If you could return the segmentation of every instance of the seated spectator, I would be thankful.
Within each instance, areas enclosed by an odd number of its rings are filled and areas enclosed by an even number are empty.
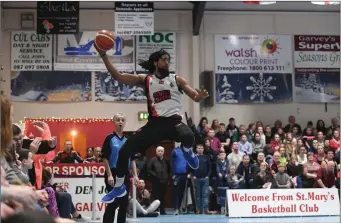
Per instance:
[[[257,133],[260,135],[260,139],[261,143],[265,145],[266,143],[266,137],[264,133],[263,124],[262,124],[258,126],[257,125],[256,123],[257,129]]]
[[[207,138],[210,142],[210,147],[215,153],[219,153],[220,147],[221,147],[220,140],[216,137],[215,136],[214,130],[211,129],[208,131]]]
[[[244,176],[244,180],[245,184],[244,183],[245,189],[250,189],[252,188],[253,176],[255,172],[255,168],[256,169],[254,165],[250,163],[250,156],[247,154],[246,153],[243,157],[243,160],[239,165],[237,169],[236,173],[241,174],[239,175]]]
[[[279,150],[280,158],[280,163],[284,163],[286,165],[288,161],[288,155],[287,155],[283,144],[282,144]]]
[[[226,130],[225,128],[225,124],[224,123],[220,123],[219,126],[219,131],[215,134],[215,138],[216,137],[220,140],[221,146],[222,144],[224,148],[227,153],[228,148],[230,144],[230,136]]]
[[[267,162],[265,160],[265,156],[263,152],[259,152],[261,153],[258,153],[256,162],[254,163],[255,169],[255,173],[258,173],[260,170],[260,166],[263,162]],[[269,165],[267,165],[267,167],[266,171],[269,172],[270,168],[269,170]]]
[[[249,135],[250,134],[247,134],[246,130],[246,126],[244,125],[240,125],[238,131],[234,131],[233,136],[231,137],[232,142],[237,142],[241,141],[241,136],[244,135],[246,136],[247,140],[247,141],[252,139],[251,138]]]
[[[229,165],[239,166],[239,165],[243,159],[243,152],[242,154],[239,150],[238,142],[234,142],[232,146],[232,151],[227,157],[227,158]]]
[[[277,172],[274,176],[274,182],[277,188],[291,188],[291,181],[289,176],[286,172],[285,174],[285,164],[281,163],[278,166],[278,174]]]
[[[278,167],[280,163],[280,154],[279,152],[275,152],[273,157],[273,161],[270,165],[271,175],[273,175],[277,173],[278,171]]]
[[[218,159],[216,165],[217,173],[219,181],[219,186],[224,187],[226,187],[227,183],[227,177],[228,163],[226,157],[226,153],[221,153],[218,155]]]
[[[299,148],[299,154],[297,155],[297,159],[298,163],[303,165],[307,162],[306,147],[302,146]]]
[[[317,172],[319,171],[320,167],[318,163],[314,162],[314,153],[310,152],[308,152],[307,157],[307,161],[304,165],[304,173],[302,181],[302,184],[303,188],[313,188],[315,182],[317,177]]]
[[[296,144],[292,145],[294,144],[292,142],[288,142],[288,141],[284,144],[283,145],[285,149],[285,153],[287,157],[287,159],[290,159],[290,157],[297,154],[296,150],[297,141],[295,142]]]
[[[314,155],[314,161],[317,162],[320,166],[323,160],[324,160],[326,156],[323,146],[319,145],[317,148],[317,154]]]
[[[273,140],[271,140],[270,144],[271,144],[274,150],[274,151],[278,151],[281,144],[281,140],[279,135],[277,134],[275,134]]]
[[[229,172],[227,176],[227,184],[230,189],[242,189],[244,188],[243,184],[244,178],[243,176],[237,173],[236,172],[236,166],[232,165],[230,165]]]
[[[270,125],[266,125],[268,126],[265,126],[265,130],[264,133],[265,137],[265,141],[264,145],[267,144],[269,144],[272,138],[272,134]]]
[[[70,140],[66,140],[64,143],[64,151],[58,153],[56,157],[52,159],[49,163],[74,163],[78,162],[79,163],[83,163],[83,159],[80,157],[76,151],[73,151],[72,144]]]
[[[211,127],[214,131],[215,135],[219,130],[219,120],[218,119],[214,119],[212,122]]]
[[[251,141],[253,151],[252,152],[252,156],[253,160],[256,160],[257,159],[257,155],[259,152],[263,152],[263,151],[265,144],[261,142],[260,134],[255,132],[254,137]]]
[[[200,121],[198,126],[197,127],[197,131],[199,134],[203,134],[204,133],[204,129],[207,124],[208,124],[208,121],[206,117],[202,117]]]
[[[149,191],[145,188],[145,183],[143,179],[139,179],[136,189],[136,204],[137,216],[140,217],[156,217],[160,215],[160,213],[159,212],[155,212],[158,208],[160,205],[160,201],[155,199],[152,203]],[[131,198],[129,202],[130,210],[132,210],[132,208],[134,200]]]
[[[324,151],[327,152],[330,148],[330,140],[328,139],[327,138],[324,142]]]
[[[94,147],[88,147],[86,150],[86,156],[84,160],[84,163],[90,163],[95,159],[94,154]]]
[[[272,178],[267,169],[268,164],[265,162],[260,163],[259,172],[254,175],[253,178],[254,179],[253,182],[254,188],[259,189],[268,189],[271,187],[272,183]]]
[[[316,188],[335,188],[336,184],[334,170],[336,167],[334,162],[332,161],[328,161],[327,164],[327,168],[320,168],[318,172],[314,186]]]
[[[340,134],[338,130],[334,130],[333,132],[332,139],[330,141],[330,148],[334,150],[335,154],[340,148]]]
[[[265,161],[269,164],[271,164],[273,162],[273,158],[274,150],[272,145],[270,144],[264,146],[264,151]]]
[[[253,148],[251,143],[247,141],[247,136],[246,134],[242,134],[241,137],[241,139],[238,144],[239,151],[243,154],[247,154],[251,156],[253,151]]]
[[[279,128],[282,128],[282,122],[280,120],[276,120],[274,123],[274,127],[271,128],[272,135],[275,135],[278,131]]]
[[[296,156],[292,156],[290,161],[287,165],[287,173],[290,177],[292,184],[294,188],[302,188],[302,181],[303,169],[303,165],[298,163],[297,158]]]
[[[226,126],[226,130],[231,138],[232,143],[236,141],[232,141],[235,139],[233,139],[235,132],[238,132],[239,130],[237,126],[236,125],[235,120],[232,116],[229,120],[229,123],[227,127]],[[238,139],[237,142],[239,141]]]
[[[101,150],[102,151],[101,147],[96,147],[94,150],[94,158],[92,162],[93,163],[103,163],[102,154]]]
[[[306,132],[302,137],[302,141],[303,139],[304,145],[308,148],[309,148],[313,146],[313,141],[315,138],[315,136],[312,131],[312,127],[308,127],[306,128]]]

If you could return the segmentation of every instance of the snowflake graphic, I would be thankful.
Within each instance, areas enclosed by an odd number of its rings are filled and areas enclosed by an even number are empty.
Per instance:
[[[260,102],[263,103],[265,98],[270,98],[268,99],[273,100],[273,95],[272,97],[271,92],[277,89],[277,87],[271,85],[272,77],[273,76],[269,76],[266,80],[264,77],[262,72],[261,74],[260,72],[259,77],[257,80],[255,77],[251,76],[250,79],[252,82],[252,86],[247,86],[245,90],[252,91],[253,94],[251,95],[250,99],[253,100],[256,98],[259,98]]]

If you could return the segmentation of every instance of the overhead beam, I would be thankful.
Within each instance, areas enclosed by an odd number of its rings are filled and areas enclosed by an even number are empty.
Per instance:
[[[206,2],[193,2],[192,16],[193,30],[193,34],[194,36],[198,36],[200,31],[200,28],[202,21],[204,13]]]

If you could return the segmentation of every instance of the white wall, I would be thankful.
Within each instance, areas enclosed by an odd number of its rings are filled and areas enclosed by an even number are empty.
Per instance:
[[[269,13],[255,13],[249,12],[245,13],[239,12],[207,12],[204,16],[202,29],[203,33],[201,37],[201,63],[202,65],[201,70],[214,70],[214,34],[257,34],[261,35],[272,34],[292,35],[296,34],[329,35],[340,35],[340,13],[281,13],[277,12]],[[331,118],[340,116],[340,104],[328,104],[328,111],[325,112],[325,104],[301,104],[293,103],[291,104],[247,105],[234,105],[216,104],[211,108],[203,108],[201,111],[202,116],[208,117],[210,123],[215,118],[223,122],[227,123],[230,116],[236,118],[237,124],[248,124],[260,120],[267,124],[273,125],[275,119],[281,119],[284,124],[288,124],[288,115],[295,115],[297,122],[305,126],[308,120],[313,120],[314,123],[317,119],[322,119],[330,123]]]
[[[14,117],[15,121],[23,120],[24,117],[111,117],[117,112],[124,112],[128,118],[126,130],[135,130],[145,123],[138,123],[137,116],[138,111],[147,111],[146,103],[122,103],[100,102],[91,101],[93,102],[67,103],[14,102]],[[191,59],[192,46],[191,42],[192,38],[192,22],[191,12],[177,11],[179,12],[169,11],[160,11],[155,13],[155,31],[175,31],[177,36],[176,41],[177,59],[176,57],[177,72],[188,79],[192,69],[191,63]],[[8,94],[10,90],[10,30],[20,30],[20,13],[27,12],[33,12],[35,15],[35,10],[27,10],[5,9],[3,13],[4,22],[3,27],[4,31],[2,44],[1,53],[7,55],[2,57],[5,69],[6,78],[5,91]],[[80,31],[95,31],[103,29],[114,29],[114,12],[110,10],[103,11],[89,10],[80,10]],[[190,103],[188,98],[184,97],[183,103],[186,112],[189,110]]]

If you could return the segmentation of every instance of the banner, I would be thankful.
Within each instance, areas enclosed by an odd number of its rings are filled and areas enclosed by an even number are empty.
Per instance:
[[[55,164],[46,164],[46,168],[52,173],[56,175],[71,176],[85,176],[83,175],[91,176],[92,174],[96,174],[96,176],[104,176],[105,170],[105,168],[103,164],[88,163],[76,164],[69,164],[57,163]]]
[[[104,63],[99,55],[93,45],[96,34],[96,31],[86,31],[78,34],[56,35],[55,42],[55,53],[54,68],[55,70],[92,71],[107,71]],[[115,47],[107,52],[110,61],[114,64],[117,69],[124,71],[131,71],[135,70],[134,51],[134,36],[115,36]]]
[[[44,35],[38,34],[34,31],[11,31],[11,71],[23,71],[28,70],[39,71],[52,70],[52,35]]]
[[[294,35],[295,47],[294,57],[295,65],[295,101],[305,103],[340,103],[340,36],[326,36],[304,35]]]
[[[95,207],[93,207],[92,200],[93,187],[92,186],[92,177],[77,178],[73,178],[55,177],[53,183],[61,183],[67,191],[71,195],[73,203],[76,209],[80,214],[84,216],[91,217],[93,208],[96,208],[96,220],[101,220],[103,216],[105,210],[106,204],[101,202],[102,197],[106,195],[105,188],[104,178],[103,177],[95,179],[96,185],[96,202]]]
[[[329,188],[325,189],[319,188],[317,189],[261,189],[239,190],[227,190],[229,217],[274,217],[281,216],[279,217],[296,216],[323,216],[340,215],[340,206],[337,188]]]
[[[79,1],[37,1],[37,33],[42,34],[74,34],[79,32]]]
[[[13,101],[42,101],[65,102],[92,101],[92,94],[91,87],[92,85],[91,72],[59,71],[23,71],[15,72],[11,71],[11,97]]]
[[[291,36],[283,35],[215,35],[215,62],[216,84],[216,102],[221,104],[234,103],[287,103],[292,102],[292,71],[293,67],[292,63],[291,48],[292,45]]]
[[[110,73],[106,72],[95,72],[95,101],[131,101],[135,102],[146,101],[147,99],[145,95],[144,90],[142,87],[123,84],[114,79]],[[134,74],[134,72],[121,72],[126,73]]]
[[[106,194],[105,188],[104,177],[105,169],[103,164],[47,164],[46,168],[52,172],[54,176],[52,184],[57,183],[62,184],[64,188],[67,192],[71,194],[72,200],[74,205],[76,209],[80,214],[84,216],[91,217],[93,208],[94,208],[96,208],[96,220],[101,220],[103,216],[105,210],[106,204],[101,202],[102,197]],[[92,174],[97,174],[95,181],[96,191],[93,190],[93,185]],[[92,195],[94,191],[96,195],[96,202],[95,207],[92,205],[93,200]]]
[[[115,35],[152,35],[154,32],[154,2],[142,2],[144,1],[138,2],[115,2]]]
[[[137,71],[144,71],[144,69],[139,66],[138,63],[141,60],[148,60],[150,55],[154,52],[163,49],[169,53],[171,57],[171,60],[169,66],[170,71],[175,71],[176,69],[176,34],[172,32],[155,32],[154,35],[148,36],[137,36],[136,51],[136,59],[137,63],[136,68]]]

